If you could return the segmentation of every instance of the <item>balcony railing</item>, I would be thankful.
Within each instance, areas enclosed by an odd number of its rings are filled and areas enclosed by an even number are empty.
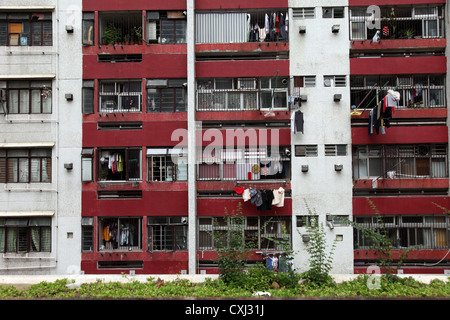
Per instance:
[[[246,110],[244,111],[271,109],[287,109],[288,105],[288,97],[287,78],[263,78],[259,79],[253,78],[241,78],[237,79],[231,78],[226,78],[222,79],[199,79],[197,86],[197,111],[233,111]]]
[[[257,42],[288,42],[288,27],[287,10],[282,10],[272,9],[272,10],[253,12],[197,12],[196,17],[196,43],[234,43]]]
[[[443,7],[384,7],[380,8],[381,17],[372,17],[366,12],[366,8],[355,8],[350,10],[350,40],[371,40],[410,39],[443,38],[445,34],[444,24],[445,20]]]
[[[384,97],[387,90],[394,89],[400,93],[400,100],[397,108],[401,109],[414,108],[446,108],[445,89],[445,76],[439,75],[415,75],[393,76],[388,75],[384,76],[355,76],[351,77],[351,105],[358,106],[362,109],[372,107],[379,103]],[[388,84],[381,90],[383,85]]]

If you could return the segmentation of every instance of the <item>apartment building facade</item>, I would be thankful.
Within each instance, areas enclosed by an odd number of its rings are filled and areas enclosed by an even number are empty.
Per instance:
[[[448,270],[449,224],[447,211],[448,205],[448,157],[447,66],[447,56],[446,33],[448,29],[448,10],[446,1],[404,1],[387,4],[381,1],[372,1],[370,5],[376,5],[377,14],[382,18],[367,25],[363,20],[368,5],[366,1],[349,1],[350,45],[350,84],[351,104],[356,111],[351,116],[354,191],[353,212],[355,221],[366,227],[383,228],[394,245],[393,255],[395,260],[402,260],[402,252],[409,251],[401,270],[406,273],[442,273]],[[355,230],[355,272],[363,272],[376,258],[374,252],[368,249],[372,244]],[[368,128],[372,115],[370,110],[382,112],[380,116],[373,117],[373,128]],[[396,94],[396,99],[388,103],[390,92]],[[379,212],[379,219],[373,216]]]
[[[1,266],[6,272],[41,273],[213,273],[217,273],[217,247],[234,225],[226,218],[231,214],[243,215],[246,246],[251,249],[249,264],[261,262],[282,272],[286,267],[283,243],[290,243],[295,270],[304,271],[309,268],[307,226],[313,216],[323,226],[329,248],[334,247],[332,273],[358,273],[371,271],[377,257],[372,242],[342,220],[349,219],[364,227],[384,229],[395,244],[394,255],[397,260],[404,249],[410,249],[401,273],[443,273],[448,270],[449,218],[445,210],[449,208],[447,78],[447,6],[444,0],[413,0],[391,3],[361,0],[333,1],[217,1],[193,0],[113,2],[102,0],[66,4],[49,0],[39,6],[25,2],[0,5],[0,45],[3,49],[0,69],[2,97],[0,165]]]
[[[81,230],[80,222],[81,202],[81,188],[79,158],[81,150],[81,116],[79,109],[82,72],[81,37],[81,1],[73,1],[70,5],[61,1],[46,0],[40,1],[5,1],[0,4],[0,207],[0,273],[5,274],[64,274],[80,272]]]
[[[170,3],[134,4],[83,3],[83,24],[89,32],[83,34],[83,170],[87,164],[87,179],[83,183],[82,227],[83,235],[82,270],[89,273],[127,272],[154,273],[217,273],[216,234],[225,234],[230,227],[224,215],[239,212],[244,216],[246,244],[253,249],[250,262],[281,261],[283,257],[280,243],[288,239],[294,254],[294,267],[300,271],[308,269],[306,224],[311,213],[323,225],[329,246],[335,245],[333,273],[366,272],[377,260],[373,246],[356,230],[343,223],[338,217],[352,220],[364,227],[379,228],[381,220],[398,250],[394,250],[396,260],[404,248],[411,248],[403,272],[441,273],[446,270],[445,258],[448,251],[448,216],[442,213],[448,206],[448,185],[446,84],[445,3],[441,1],[420,1],[389,5],[354,0],[338,2],[276,1],[211,3],[204,1],[174,1]],[[391,118],[383,118],[382,126],[369,126],[370,112],[387,94],[390,89],[401,95]],[[274,196],[283,192],[283,203],[259,206],[247,193]],[[413,107],[408,103],[411,93],[417,95]],[[106,39],[113,33],[119,40]]]

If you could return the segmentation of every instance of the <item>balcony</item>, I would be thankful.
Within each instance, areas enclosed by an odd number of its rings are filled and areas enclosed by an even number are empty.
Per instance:
[[[262,11],[248,11],[228,12],[224,11],[210,12],[196,12],[196,43],[234,43],[257,42],[288,42],[288,25],[286,19],[287,9],[281,10],[274,9],[270,10],[269,9]]]
[[[197,83],[197,111],[238,111],[269,110],[273,109],[282,110],[288,110],[288,87],[289,79],[285,77],[276,78],[225,78],[199,79]]]
[[[387,40],[402,39],[436,39],[445,37],[444,20],[444,6],[412,7],[396,7],[386,6],[380,8],[381,18],[373,18],[367,13],[366,8],[352,8],[350,11],[350,40],[357,41],[373,40],[374,42]],[[375,28],[377,23],[379,28]]]
[[[351,105],[358,107],[358,109],[365,109],[369,110],[380,102],[385,97],[387,90],[392,89],[400,93],[400,100],[396,109],[397,110],[441,109],[446,108],[445,91],[445,75],[377,75],[351,76]]]

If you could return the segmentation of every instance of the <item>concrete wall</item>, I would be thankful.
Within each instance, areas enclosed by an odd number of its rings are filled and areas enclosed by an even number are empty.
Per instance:
[[[0,4],[0,10],[21,11],[28,12],[37,10],[41,8],[52,12],[53,30],[53,46],[8,46],[0,47],[0,79],[36,78],[45,77],[52,80],[52,114],[8,115],[0,115],[0,143],[42,144],[47,143],[52,144],[52,183],[16,183],[0,184],[0,210],[6,217],[10,212],[33,211],[46,211],[55,212],[52,216],[52,249],[50,253],[7,253],[0,256],[0,273],[5,274],[9,273],[24,274],[68,274],[80,271],[81,217],[81,90],[82,66],[81,43],[81,0],[68,3],[54,0],[40,1],[28,1],[6,0]],[[74,33],[66,33],[66,24],[73,25]],[[73,170],[68,170],[64,168],[64,163],[73,163]],[[68,102],[65,98],[66,93],[73,93],[73,100]]]
[[[326,215],[346,215],[351,219],[352,211],[352,178],[351,143],[349,78],[350,70],[349,61],[348,16],[347,1],[289,1],[290,13],[289,17],[290,43],[290,76],[308,76],[313,75],[317,78],[315,88],[301,88],[300,94],[308,97],[299,109],[304,114],[304,133],[292,134],[293,151],[296,145],[317,145],[318,153],[316,157],[297,157],[292,153],[292,176],[293,226],[296,226],[296,216],[309,214],[307,206],[319,216],[319,223],[324,225],[329,248],[338,235],[343,236],[343,241],[337,241],[333,259],[333,273],[353,273],[353,236],[351,227],[336,227],[332,229],[326,226]],[[306,246],[300,236],[306,232],[305,228],[293,228],[293,238],[296,270],[305,271],[309,269],[309,255],[305,252]],[[345,6],[345,18],[322,18],[322,9],[326,6]],[[347,144],[347,156],[325,156],[324,144]],[[346,75],[347,87],[324,87],[324,76]],[[315,19],[293,19],[293,8],[304,8],[315,7]],[[339,25],[340,29],[338,33],[332,33],[332,25]],[[342,99],[336,103],[333,98],[335,94],[342,94]],[[343,165],[342,171],[335,171],[335,164]],[[300,25],[306,28],[306,33],[299,34]],[[302,172],[301,165],[308,165],[308,172]]]

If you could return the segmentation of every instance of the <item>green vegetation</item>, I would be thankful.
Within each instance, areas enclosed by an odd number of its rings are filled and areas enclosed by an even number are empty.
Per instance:
[[[0,299],[118,299],[122,298],[135,299],[158,298],[180,298],[185,297],[208,298],[214,297],[229,298],[254,297],[255,292],[262,291],[270,293],[272,298],[284,297],[295,298],[363,298],[450,298],[450,277],[446,281],[434,280],[427,284],[414,280],[412,277],[404,278],[380,275],[380,286],[376,289],[369,289],[370,275],[360,275],[356,279],[340,283],[330,282],[325,285],[319,285],[313,282],[293,285],[289,274],[270,271],[262,267],[256,267],[248,271],[245,283],[240,287],[226,284],[222,279],[213,280],[208,278],[202,283],[192,283],[186,280],[178,279],[170,282],[159,279],[148,278],[147,281],[142,282],[131,279],[127,282],[104,282],[100,281],[83,284],[77,287],[70,287],[71,281],[67,279],[63,279],[52,282],[42,282],[24,290],[18,289],[13,286],[0,286]]]

